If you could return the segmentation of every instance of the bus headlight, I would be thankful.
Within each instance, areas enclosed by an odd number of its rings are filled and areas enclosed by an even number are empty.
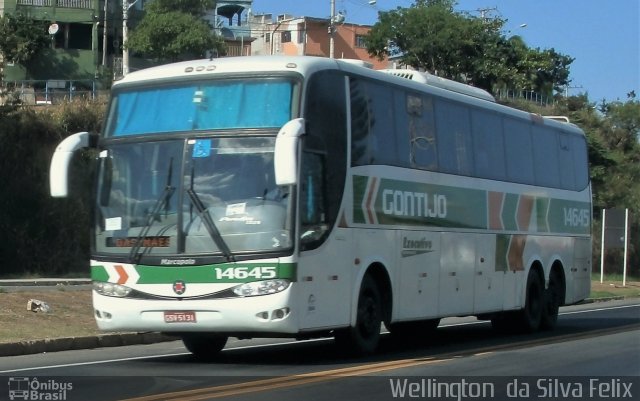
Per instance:
[[[99,282],[93,281],[93,289],[101,295],[113,297],[126,297],[132,290],[131,288],[117,284],[105,282]]]
[[[289,286],[291,281],[282,279],[277,279],[273,280],[269,280],[253,282],[242,284],[231,289],[238,296],[247,297],[274,294],[286,290]]]

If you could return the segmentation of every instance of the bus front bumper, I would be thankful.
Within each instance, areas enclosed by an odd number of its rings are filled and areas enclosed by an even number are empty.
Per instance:
[[[295,317],[295,311],[290,305],[290,291],[261,296],[238,298],[203,300],[145,300],[110,297],[98,294],[94,290],[93,295],[94,315],[99,329],[106,331],[140,331],[179,332],[207,332],[226,333],[231,336],[235,333],[264,333],[295,334],[299,330]]]

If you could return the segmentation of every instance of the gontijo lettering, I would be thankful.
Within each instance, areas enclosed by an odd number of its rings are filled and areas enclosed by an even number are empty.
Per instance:
[[[418,217],[447,218],[447,196],[439,194],[430,194],[422,192],[400,191],[401,190],[384,189],[382,193],[383,213],[389,215]]]

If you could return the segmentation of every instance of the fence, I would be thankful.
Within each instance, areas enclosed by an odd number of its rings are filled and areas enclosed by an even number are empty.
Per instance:
[[[555,101],[552,97],[546,96],[536,92],[523,90],[500,90],[495,96],[499,99],[522,99],[539,104],[543,106],[547,106],[555,104]]]
[[[32,105],[45,105],[56,104],[82,98],[95,100],[103,91],[99,90],[99,83],[95,80],[23,80],[19,81],[5,81],[1,83],[3,92],[13,93],[17,95],[23,104]]]
[[[17,5],[31,6],[52,7],[54,6],[62,8],[70,8],[89,9],[93,9],[93,0],[17,0]]]

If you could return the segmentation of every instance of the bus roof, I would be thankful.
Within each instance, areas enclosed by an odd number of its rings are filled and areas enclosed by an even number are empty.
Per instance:
[[[496,103],[493,97],[484,90],[460,83],[432,76],[426,76],[422,73],[414,72],[407,76],[407,70],[388,70],[378,71],[353,61],[310,56],[244,56],[195,60],[162,65],[133,72],[113,84],[115,88],[124,85],[161,80],[169,80],[184,77],[209,77],[221,74],[232,74],[258,72],[264,73],[290,71],[306,76],[322,70],[341,70],[345,72],[412,89],[456,101],[474,105],[481,108],[489,109],[521,119],[529,119],[532,123],[548,125],[560,129],[584,135],[578,127],[564,120],[560,122],[555,118],[547,118]]]

